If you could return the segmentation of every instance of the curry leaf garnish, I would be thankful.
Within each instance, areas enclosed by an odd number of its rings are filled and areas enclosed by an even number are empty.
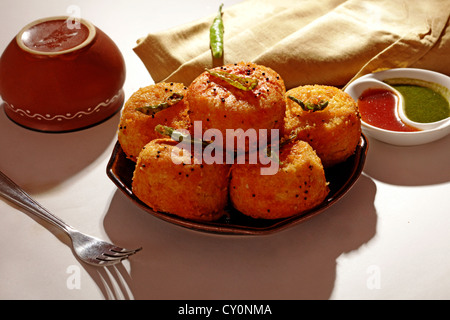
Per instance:
[[[153,115],[159,112],[172,106],[182,100],[184,96],[182,94],[174,92],[172,95],[168,97],[166,101],[163,102],[156,105],[152,105],[140,107],[135,108],[135,110],[143,113],[147,115]]]
[[[155,126],[155,131],[163,135],[171,137],[174,141],[181,142],[185,141],[186,142],[203,144],[201,145],[206,146],[212,143],[207,141],[192,138],[190,134],[187,134],[168,126],[160,125]]]
[[[267,157],[270,158],[277,163],[281,165],[282,164],[279,158],[279,153],[280,149],[284,147],[286,145],[297,139],[298,133],[296,132],[294,133],[293,133],[287,138],[283,140],[278,142],[275,146],[269,145],[264,149]],[[274,152],[273,149],[277,149],[277,152]]]
[[[221,79],[227,82],[237,88],[245,91],[249,91],[255,88],[258,84],[258,80],[254,78],[246,77],[244,77],[226,72],[224,71],[214,70],[210,70],[206,69],[206,71],[212,75]]]
[[[322,101],[324,100],[318,101],[320,102],[316,104],[308,102],[306,104],[302,101],[294,97],[289,95],[288,98],[300,105],[303,110],[306,111],[312,111],[312,112],[324,110],[328,105],[329,102],[327,101]]]

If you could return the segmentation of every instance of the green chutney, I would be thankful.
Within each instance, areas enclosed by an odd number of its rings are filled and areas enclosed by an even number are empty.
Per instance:
[[[435,122],[446,118],[450,116],[450,107],[449,100],[443,95],[448,96],[448,89],[433,83],[409,79],[409,81],[400,81],[403,79],[392,79],[393,81],[385,81],[401,93],[405,101],[405,115],[411,120],[416,122],[425,123]]]

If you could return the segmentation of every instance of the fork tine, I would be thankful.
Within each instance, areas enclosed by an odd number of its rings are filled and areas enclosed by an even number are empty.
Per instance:
[[[117,258],[130,256],[136,253],[138,251],[134,250],[130,251],[126,251],[118,252],[120,251],[115,251],[111,249],[109,252],[107,252],[103,253],[104,256],[113,257],[117,257]]]
[[[128,256],[118,257],[113,257],[101,255],[101,256],[96,257],[96,259],[100,265],[110,265],[119,263],[123,260],[124,260],[128,258]]]
[[[98,256],[96,259],[101,261],[108,262],[120,262],[120,261],[125,259],[141,250],[143,248],[139,248],[135,250],[130,250],[118,247],[114,247],[109,249],[109,252],[105,252]]]
[[[105,260],[99,259],[97,258],[95,263],[91,263],[98,266],[102,266],[104,267],[114,265],[119,263],[123,260],[121,259],[109,260]]]
[[[124,249],[126,248],[115,247],[113,247],[109,250],[112,252],[119,254],[132,254],[136,253],[141,250],[142,250],[142,247],[134,250]]]
[[[97,260],[106,262],[115,261],[120,261],[127,258],[129,256],[122,256],[118,257],[110,256],[103,254],[95,258],[97,259]]]

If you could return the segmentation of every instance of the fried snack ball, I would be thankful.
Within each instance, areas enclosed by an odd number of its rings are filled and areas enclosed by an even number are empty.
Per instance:
[[[232,166],[230,186],[230,199],[234,207],[243,214],[256,218],[271,219],[286,218],[306,211],[315,207],[323,202],[329,192],[329,190],[321,160],[307,142],[298,140],[293,140],[281,147],[279,154],[279,167],[274,175],[262,175],[260,171],[262,165],[239,165],[235,164]]]
[[[284,132],[286,138],[297,133],[297,138],[308,142],[315,150],[322,161],[325,168],[330,167],[345,160],[354,153],[360,140],[361,132],[361,124],[360,115],[356,103],[351,96],[338,88],[330,86],[316,85],[305,85],[287,91],[286,96],[286,112]],[[305,104],[318,104],[322,102],[328,102],[328,105],[322,111],[306,111],[296,102],[287,97],[293,97],[301,101]]]
[[[223,164],[205,164],[200,162],[197,157],[193,157],[189,148],[183,149],[178,142],[168,138],[151,140],[142,150],[137,161],[132,182],[132,191],[139,199],[155,211],[173,214],[188,219],[202,221],[212,221],[221,217],[225,213],[224,209],[228,202],[228,193],[229,175],[231,166]]]
[[[224,138],[228,129],[232,129],[237,141],[244,139],[248,129],[256,131],[258,137],[259,129],[282,129],[286,105],[284,97],[286,90],[284,82],[277,72],[265,66],[245,62],[241,62],[211,69],[210,72],[221,72],[236,76],[257,79],[257,86],[250,90],[245,90],[238,88],[221,78],[206,71],[199,75],[188,87],[186,98],[190,112],[190,117],[192,122],[200,121],[204,132],[209,129],[218,129]],[[238,143],[229,144],[228,147],[237,149]],[[249,144],[246,142],[244,151],[248,151]]]
[[[123,150],[128,158],[135,161],[141,150],[148,142],[154,139],[163,137],[159,133],[155,132],[155,126],[159,124],[170,126],[175,128],[188,129],[190,124],[187,106],[184,102],[184,98],[180,101],[167,108],[152,115],[148,115],[142,112],[136,110],[136,108],[151,106],[156,106],[162,103],[169,101],[174,94],[178,94],[184,97],[187,89],[182,83],[158,83],[137,90],[126,102],[122,111],[118,133],[118,140]]]

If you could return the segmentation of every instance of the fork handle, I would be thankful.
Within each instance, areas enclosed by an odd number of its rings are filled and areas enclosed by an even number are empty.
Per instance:
[[[63,221],[57,217],[52,214],[46,209],[33,199],[21,188],[9,178],[2,172],[0,170],[0,194],[12,202],[21,207],[52,224],[63,229],[67,233],[72,228]]]

